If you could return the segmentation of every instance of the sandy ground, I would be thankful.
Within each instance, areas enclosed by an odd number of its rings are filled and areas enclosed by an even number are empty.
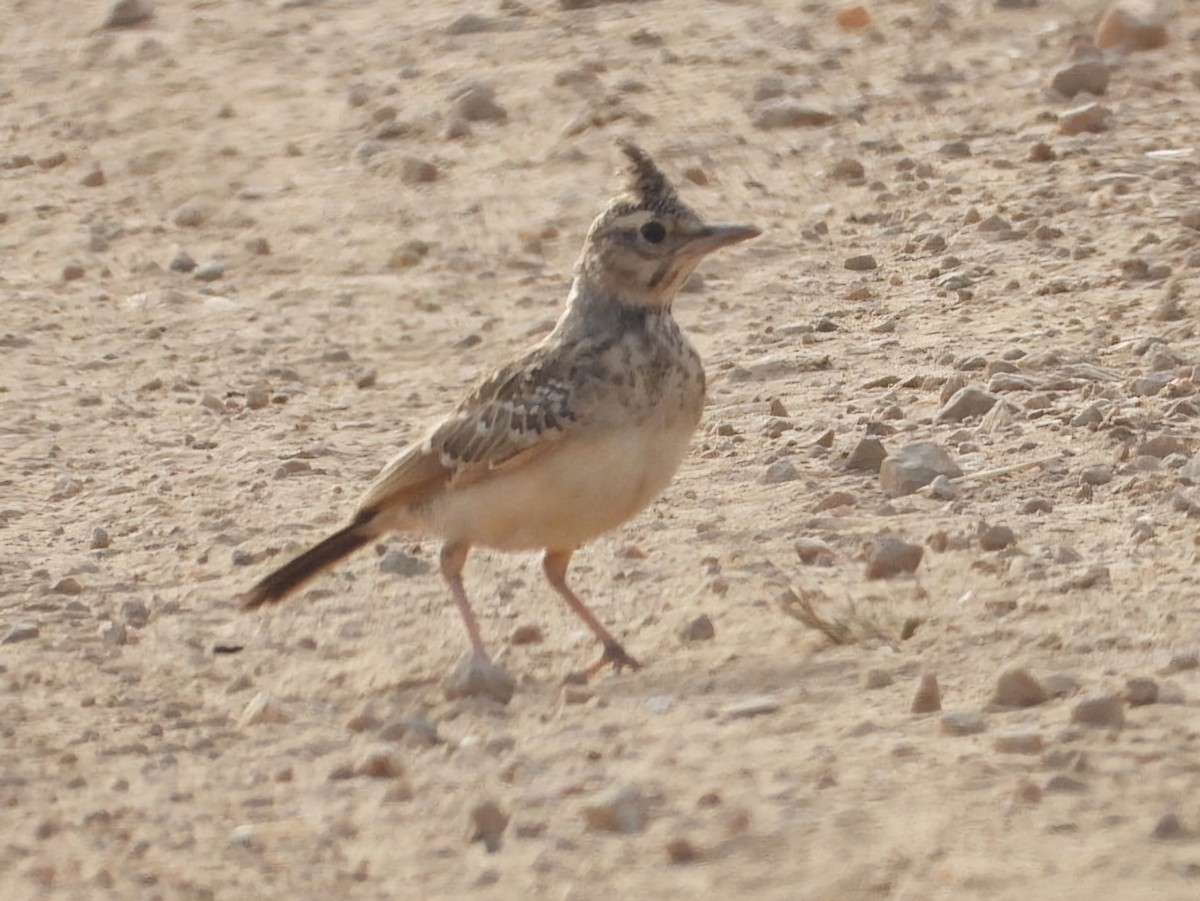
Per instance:
[[[162,0],[137,28],[101,29],[101,3],[14,1],[1,10],[0,310],[0,897],[7,898],[1085,898],[1195,898],[1200,890],[1200,606],[1196,598],[1196,288],[1200,266],[1200,5],[1178,4],[1165,48],[1112,59],[1105,132],[1063,135],[1060,118],[1073,105],[1046,88],[1101,10],[1092,3],[872,3],[873,28],[840,29],[826,3],[655,1],[566,10],[549,0],[435,4]],[[701,433],[674,484],[644,515],[578,554],[573,578],[595,610],[648,667],[563,693],[562,676],[594,658],[592,639],[542,582],[536,558],[476,554],[467,575],[486,635],[520,684],[511,704],[445,700],[439,685],[466,641],[434,566],[434,543],[399,540],[364,552],[274,612],[240,615],[235,596],[270,568],[344,520],[369,477],[480,374],[536,340],[558,313],[585,228],[620,184],[615,136],[645,144],[695,207],[716,220],[754,222],[764,237],[710,260],[677,313],[707,361],[713,388]],[[872,434],[893,454],[914,441],[935,440],[968,476],[947,489],[890,498],[873,472],[846,468],[851,450]],[[871,545],[884,534],[925,548],[915,574],[867,580]],[[1021,710],[993,704],[1000,672],[1022,667],[1051,697]],[[991,391],[989,414],[948,418],[944,398],[963,385]],[[822,125],[763,128],[761,115],[800,106],[834,116]],[[943,712],[909,712],[922,673],[937,673]],[[780,606],[805,598],[843,640],[837,645]],[[468,122],[456,97],[471,83],[492,87],[503,115],[476,93]],[[706,613],[716,637],[685,643],[679,629]],[[876,269],[844,268],[869,253]]]

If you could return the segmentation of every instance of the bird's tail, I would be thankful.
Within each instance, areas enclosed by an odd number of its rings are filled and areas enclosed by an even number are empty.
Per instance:
[[[278,603],[302,585],[330,566],[367,544],[376,536],[370,525],[371,515],[360,515],[354,522],[331,535],[262,579],[241,598],[243,610],[254,610],[264,605]]]

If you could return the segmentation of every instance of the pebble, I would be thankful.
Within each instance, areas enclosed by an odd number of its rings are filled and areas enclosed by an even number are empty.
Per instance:
[[[943,715],[940,722],[941,731],[946,734],[956,736],[966,736],[981,733],[986,729],[986,723],[982,715],[974,712],[951,712]]]
[[[95,164],[88,170],[80,180],[80,184],[86,187],[98,187],[103,186],[106,182],[106,177],[102,168],[99,164]]]
[[[468,650],[460,659],[455,668],[446,678],[443,683],[443,692],[448,699],[482,696],[489,697],[505,705],[510,701],[515,689],[515,682],[509,674],[485,655]]]
[[[977,386],[967,386],[955,393],[936,414],[935,420],[939,422],[957,422],[972,417],[984,415],[994,406],[999,399],[997,395]]]
[[[923,558],[923,548],[919,545],[911,544],[889,536],[884,536],[873,542],[867,556],[866,577],[870,580],[887,579],[896,576],[915,572]]]
[[[431,570],[431,565],[428,561],[405,552],[397,548],[393,547],[388,549],[380,559],[379,568],[380,573],[406,578],[425,574]]]
[[[750,718],[777,713],[781,705],[775,697],[769,696],[761,696],[742,700],[725,706],[721,712],[722,717],[727,720]]]
[[[840,180],[853,182],[865,179],[865,169],[862,163],[857,160],[850,158],[842,158],[831,168],[830,173],[831,177]]]
[[[270,401],[270,391],[269,386],[264,383],[256,383],[248,388],[245,393],[245,397],[246,407],[252,410],[262,409],[268,406]]]
[[[936,674],[932,672],[925,672],[921,676],[910,707],[910,712],[914,714],[923,714],[941,711],[940,690]]]
[[[241,715],[238,722],[240,727],[271,723],[289,723],[292,717],[265,692],[259,692],[248,702]]]
[[[1044,788],[1045,793],[1058,794],[1077,794],[1085,792],[1087,788],[1085,783],[1072,777],[1062,774],[1056,774],[1047,781]]]
[[[17,623],[13,625],[0,641],[0,644],[13,644],[37,638],[40,634],[40,629],[36,623]]]
[[[844,262],[844,268],[851,271],[869,271],[878,268],[877,260],[870,254],[862,254],[847,258]]]
[[[366,752],[355,766],[354,770],[356,775],[369,778],[390,780],[400,778],[405,774],[405,767],[399,757],[391,750],[387,748],[376,748]]]
[[[1058,93],[1070,99],[1081,92],[1101,97],[1105,92],[1109,81],[1109,69],[1103,60],[1096,58],[1081,60],[1070,64],[1056,71],[1051,80],[1051,87]]]
[[[1168,33],[1164,22],[1140,18],[1117,7],[1112,7],[1106,12],[1097,25],[1094,35],[1095,46],[1102,50],[1116,48],[1128,52],[1152,50],[1164,47],[1168,40]]]
[[[412,185],[433,182],[438,178],[439,172],[436,165],[426,160],[406,155],[402,160],[400,166],[400,176],[403,183]]]
[[[706,614],[700,614],[684,623],[679,632],[680,638],[687,643],[711,640],[715,637],[715,629],[711,620]]]
[[[102,27],[113,29],[131,27],[143,23],[153,17],[153,9],[149,0],[116,0],[109,8],[104,18]]]
[[[1139,446],[1137,451],[1138,455],[1147,455],[1161,459],[1174,454],[1180,454],[1186,457],[1191,455],[1189,444],[1185,439],[1172,435],[1163,434],[1150,439]]]
[[[803,537],[796,540],[794,547],[801,562],[810,565],[815,564],[828,565],[832,563],[835,555],[832,547],[821,539]]]
[[[673,864],[683,864],[692,862],[700,858],[700,851],[693,842],[686,837],[680,836],[668,841],[665,848],[669,862]]]
[[[1098,103],[1089,103],[1064,112],[1059,118],[1059,132],[1069,137],[1083,133],[1101,133],[1107,131],[1110,127],[1111,112],[1106,107]]]
[[[83,267],[77,263],[69,263],[63,266],[61,273],[62,281],[72,281],[80,279],[85,275],[85,271]]]
[[[878,668],[871,668],[865,673],[863,681],[864,688],[871,690],[878,690],[889,686],[893,684],[893,676],[886,670]]]
[[[626,834],[635,834],[642,831],[648,818],[648,804],[640,789],[636,785],[624,784],[610,791],[593,804],[586,806],[583,810],[584,821],[589,829]]]
[[[939,475],[929,484],[929,490],[930,497],[938,500],[949,501],[955,499],[958,493],[953,483],[945,475]]]
[[[940,474],[952,479],[962,476],[961,470],[946,451],[938,443],[925,441],[909,444],[883,461],[879,469],[880,486],[889,497],[898,497],[911,494],[930,483]]]
[[[768,101],[760,105],[752,116],[752,123],[757,129],[766,130],[803,127],[818,127],[832,123],[837,118],[832,112],[808,106],[792,98],[781,98]]]
[[[1113,468],[1106,464],[1099,464],[1086,467],[1081,471],[1080,479],[1083,484],[1093,486],[1099,486],[1111,482],[1114,476]]]
[[[470,842],[482,842],[488,853],[494,853],[501,848],[503,834],[510,822],[510,814],[506,812],[495,802],[489,799],[476,804],[470,810],[468,828]]]
[[[1027,669],[1018,667],[1005,670],[998,678],[991,701],[993,705],[1010,708],[1025,708],[1037,706],[1049,700],[1050,694],[1046,686],[1030,673]]]
[[[1036,732],[1019,730],[1010,730],[998,734],[993,740],[993,748],[1000,753],[1007,753],[1032,755],[1041,753],[1044,748],[1044,741],[1041,735]]]
[[[1029,161],[1042,163],[1057,160],[1057,154],[1050,145],[1045,142],[1039,141],[1031,146],[1028,156]]]
[[[111,543],[110,536],[104,528],[97,527],[92,530],[89,545],[91,549],[104,549],[109,547]]]
[[[561,696],[564,704],[571,705],[580,705],[591,701],[595,694],[591,689],[581,685],[570,684],[566,684],[561,687]]]
[[[887,452],[879,438],[867,437],[859,440],[847,459],[846,464],[847,469],[872,473],[879,473],[882,464],[887,457]]]
[[[515,627],[510,634],[509,643],[515,646],[519,646],[535,644],[541,644],[544,640],[544,633],[541,627],[536,624],[520,624]]]
[[[218,280],[224,276],[226,269],[225,263],[215,260],[207,262],[196,269],[193,277],[200,281],[207,282]]]
[[[1015,535],[1012,529],[1005,525],[985,525],[979,531],[978,538],[981,549],[985,551],[997,551],[1005,549],[1014,543]]]
[[[51,590],[53,593],[71,596],[76,596],[82,593],[84,589],[80,582],[72,577],[66,577],[55,584]]]
[[[1022,807],[1040,803],[1043,796],[1043,789],[1027,777],[1022,777],[1014,788],[1010,803],[1014,807]]]
[[[865,28],[872,24],[872,18],[865,6],[842,7],[836,14],[836,21],[839,27],[845,30],[856,30]]]
[[[1173,841],[1185,838],[1188,834],[1175,812],[1167,812],[1159,817],[1151,833],[1152,838],[1158,841]]]
[[[761,483],[767,485],[779,484],[796,480],[800,478],[800,474],[791,461],[785,458],[777,461],[769,465],[760,478]]]
[[[368,139],[360,142],[356,145],[352,153],[353,158],[360,162],[365,162],[380,153],[384,151],[385,147],[380,141]]]
[[[1035,386],[1034,381],[1028,377],[1020,374],[999,372],[990,378],[986,389],[993,393],[1019,391],[1032,391]]]
[[[1112,728],[1120,728],[1124,721],[1124,705],[1120,697],[1114,694],[1084,698],[1072,708],[1071,721],[1081,725]]]
[[[1159,696],[1159,686],[1155,680],[1143,677],[1135,677],[1127,680],[1124,697],[1130,707],[1136,707],[1149,705],[1157,703]]]
[[[436,725],[418,714],[390,721],[381,727],[379,735],[382,740],[401,742],[407,746],[417,748],[433,747],[443,742]]]
[[[496,101],[496,92],[491,86],[475,83],[467,86],[458,92],[453,99],[453,116],[465,122],[492,121],[504,121],[507,117],[507,110]]]
[[[483,33],[495,31],[500,28],[500,24],[496,19],[472,13],[466,13],[457,18],[447,26],[446,33],[450,35],[462,35]]]
[[[185,251],[180,249],[173,256],[169,264],[169,269],[176,272],[187,273],[194,271],[197,267],[196,261]]]

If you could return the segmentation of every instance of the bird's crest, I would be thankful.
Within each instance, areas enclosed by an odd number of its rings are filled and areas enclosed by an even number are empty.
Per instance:
[[[626,140],[618,140],[618,146],[627,158],[628,164],[628,193],[634,197],[643,208],[663,212],[672,212],[684,207],[672,185],[658,168],[650,156],[638,146]]]

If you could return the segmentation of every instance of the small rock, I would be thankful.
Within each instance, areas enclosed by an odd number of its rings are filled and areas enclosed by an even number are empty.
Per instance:
[[[1110,127],[1111,113],[1106,107],[1098,103],[1089,103],[1064,112],[1059,120],[1059,132],[1069,137],[1083,133],[1101,133],[1107,131]]]
[[[898,497],[910,494],[929,484],[940,474],[952,479],[962,476],[962,471],[944,449],[934,442],[918,442],[906,446],[883,461],[879,470],[880,485],[890,497]]]
[[[743,719],[776,713],[781,707],[779,700],[771,696],[762,696],[747,699],[727,705],[721,712],[723,719]]]
[[[932,672],[925,672],[921,676],[910,707],[910,712],[914,714],[923,714],[941,711],[940,691],[936,674]]]
[[[457,93],[453,100],[453,115],[464,122],[488,121],[504,121],[507,117],[507,111],[496,102],[496,91],[488,85],[476,83],[467,86]]]
[[[1179,672],[1192,670],[1200,668],[1200,651],[1193,649],[1190,649],[1174,653],[1167,666],[1163,671],[1166,674],[1171,674]]]
[[[365,162],[377,155],[385,150],[384,144],[380,141],[368,139],[360,142],[356,145],[352,152],[353,158],[359,162]]]
[[[379,569],[380,573],[406,578],[426,574],[432,569],[429,562],[423,559],[407,553],[397,548],[392,547],[388,549],[380,560]]]
[[[919,545],[911,544],[885,535],[873,542],[867,556],[866,575],[869,580],[885,579],[904,574],[914,573],[923,558],[923,548]]]
[[[517,646],[536,644],[540,644],[544,639],[544,634],[542,628],[535,624],[522,624],[515,627],[509,637],[510,644]]]
[[[668,841],[665,848],[669,862],[673,864],[683,864],[693,862],[701,856],[697,847],[687,838],[680,836]]]
[[[1127,680],[1124,697],[1130,707],[1136,707],[1149,705],[1157,703],[1159,696],[1159,687],[1156,681],[1150,678],[1136,677]]]
[[[149,0],[116,0],[110,7],[104,19],[102,27],[113,29],[131,27],[142,23],[153,17],[153,9]]]
[[[1057,154],[1049,144],[1039,141],[1031,146],[1028,157],[1029,161],[1042,163],[1057,160]]]
[[[940,722],[941,731],[946,734],[956,736],[964,736],[981,733],[986,729],[986,723],[982,715],[972,712],[952,712],[943,715]]]
[[[217,280],[224,276],[226,269],[225,263],[215,260],[207,262],[196,269],[193,276],[197,280],[205,282],[209,282]]]
[[[800,478],[800,474],[791,461],[785,458],[777,461],[769,465],[760,478],[761,483],[767,485],[779,484],[796,480]]]
[[[1046,702],[1050,697],[1050,693],[1045,686],[1025,668],[1010,668],[999,675],[991,703],[997,706],[1012,708],[1026,708],[1036,706]]]
[[[940,147],[938,152],[945,157],[953,159],[962,159],[972,157],[972,152],[968,141],[961,141],[947,142]]]
[[[468,650],[460,659],[454,670],[443,682],[443,691],[448,699],[481,696],[489,697],[503,704],[507,704],[515,691],[515,682],[509,674],[484,654]]]
[[[1175,812],[1167,812],[1158,819],[1151,833],[1153,839],[1160,841],[1175,841],[1187,837],[1187,832]]]
[[[1082,725],[1113,728],[1120,728],[1124,721],[1124,706],[1120,697],[1116,695],[1104,695],[1086,698],[1078,702],[1072,710],[1071,721]]]
[[[863,6],[858,6],[846,7],[839,9],[836,15],[836,21],[839,27],[845,30],[858,30],[872,25],[872,18],[868,10]]]
[[[801,538],[796,540],[794,547],[802,563],[809,565],[817,564],[828,565],[832,563],[835,555],[833,550],[824,540],[813,538]]]
[[[684,623],[679,632],[680,638],[686,643],[711,640],[715,637],[715,630],[712,622],[706,614],[700,614]]]
[[[849,158],[842,158],[830,169],[830,174],[833,178],[845,181],[858,181],[865,178],[865,169],[862,163],[857,160]]]
[[[1070,64],[1058,70],[1052,77],[1051,86],[1058,93],[1069,99],[1080,93],[1086,93],[1098,97],[1105,93],[1109,79],[1109,69],[1102,59],[1095,58],[1081,60]]]
[[[85,271],[83,267],[76,263],[68,263],[62,268],[61,275],[63,281],[71,281],[78,280],[84,277]]]
[[[86,187],[98,187],[103,186],[106,182],[106,177],[103,170],[99,164],[95,164],[88,170],[80,180],[80,184]]]
[[[31,623],[16,623],[9,630],[0,641],[0,644],[13,644],[34,639],[40,636],[40,629],[37,624]]]
[[[589,829],[627,834],[635,834],[641,832],[645,825],[648,814],[648,804],[639,788],[631,784],[624,784],[609,792],[594,804],[585,807],[583,811],[585,823]]]
[[[181,249],[176,252],[169,264],[169,269],[176,272],[187,273],[194,271],[197,267],[196,261],[185,251]]]
[[[115,622],[109,622],[106,626],[102,628],[101,635],[102,642],[107,646],[112,647],[124,646],[127,642],[127,628],[123,623]]]
[[[1086,784],[1079,780],[1064,774],[1056,774],[1047,781],[1044,789],[1046,793],[1057,794],[1079,794],[1085,792],[1087,788]]]
[[[363,390],[376,386],[378,376],[376,368],[372,366],[366,366],[356,370],[353,377],[356,387]]]
[[[419,748],[433,747],[443,742],[436,725],[418,714],[388,722],[380,729],[379,736],[382,740],[400,742],[410,747]]]
[[[469,817],[469,842],[483,842],[487,853],[494,853],[500,849],[504,832],[510,820],[510,815],[499,807],[494,801],[486,800],[477,804],[471,809]]]
[[[1043,789],[1027,777],[1022,777],[1014,789],[1010,802],[1013,807],[1028,806],[1039,803],[1042,799]]]
[[[256,383],[248,388],[245,393],[245,401],[247,409],[256,410],[266,408],[270,402],[270,387],[264,383]]]
[[[244,709],[238,721],[240,727],[271,723],[288,723],[292,718],[269,695],[263,692],[258,692],[251,700]]]
[[[1015,535],[1012,529],[1005,525],[986,525],[978,532],[978,538],[981,549],[985,551],[997,551],[1002,550],[1012,545],[1015,540]]]
[[[1140,18],[1115,7],[1108,10],[1097,25],[1094,35],[1095,46],[1102,50],[1117,48],[1126,52],[1143,51],[1161,48],[1168,42],[1168,35],[1166,26],[1159,13],[1154,20]]]
[[[1086,485],[1094,486],[1098,486],[1106,484],[1112,481],[1114,474],[1112,467],[1105,464],[1099,464],[1086,467],[1082,471],[1080,475],[1081,482]]]
[[[405,772],[405,767],[399,757],[388,748],[378,748],[367,752],[355,766],[355,775],[377,779],[396,779],[402,777]]]
[[[435,164],[415,157],[407,156],[402,159],[400,166],[400,175],[403,182],[410,185],[434,182],[438,177],[438,169]]]
[[[883,462],[887,457],[887,453],[881,441],[877,438],[869,437],[860,440],[846,460],[846,469],[874,473],[878,473]]]
[[[1186,457],[1190,456],[1190,447],[1186,440],[1173,435],[1163,434],[1150,439],[1139,446],[1137,451],[1138,455],[1147,455],[1161,459],[1165,458],[1173,454],[1180,454]]]
[[[803,127],[817,127],[826,125],[836,120],[837,116],[827,111],[810,107],[790,98],[781,98],[768,101],[759,106],[752,116],[752,123],[757,129],[766,130]]]
[[[103,527],[97,527],[93,529],[90,540],[90,549],[104,549],[109,547],[111,543],[110,536]]]
[[[893,676],[886,670],[878,668],[870,668],[865,674],[863,681],[864,688],[871,690],[881,689],[890,686],[893,682]]]
[[[988,412],[996,403],[999,399],[996,395],[976,386],[967,386],[955,393],[937,413],[935,419],[939,422],[947,421],[956,422],[975,416],[981,416]]]
[[[953,483],[945,475],[939,475],[929,484],[929,493],[930,497],[938,500],[948,501],[956,499],[958,493]]]
[[[590,689],[584,686],[569,683],[562,686],[561,691],[561,696],[564,704],[571,705],[579,705],[584,704],[590,701],[595,697],[595,693]]]
[[[868,271],[876,269],[878,265],[874,257],[868,253],[847,258],[844,262],[844,268],[851,271]]]
[[[1007,753],[1032,755],[1041,753],[1044,748],[1044,740],[1038,732],[1011,730],[998,734],[993,740],[993,748],[1000,753]]]
[[[76,596],[82,593],[84,589],[80,582],[72,577],[67,577],[55,584],[52,589],[53,593],[71,596]]]
[[[492,18],[472,13],[467,13],[460,16],[447,26],[446,33],[450,35],[462,35],[484,33],[498,30],[501,24]]]

